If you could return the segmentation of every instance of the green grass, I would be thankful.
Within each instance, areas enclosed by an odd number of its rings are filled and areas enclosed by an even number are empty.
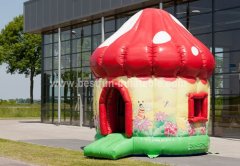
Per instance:
[[[82,152],[70,150],[68,150],[61,148],[55,148],[31,144],[1,139],[0,140],[0,156],[14,159],[23,161],[27,163],[40,165],[57,166],[96,166],[94,165],[101,166],[106,166],[110,165],[123,166],[150,166],[161,165],[148,162],[130,159],[109,160],[99,159],[95,159],[84,157]]]
[[[27,118],[34,117],[40,117],[40,104],[0,104],[0,118],[22,118],[29,117]]]

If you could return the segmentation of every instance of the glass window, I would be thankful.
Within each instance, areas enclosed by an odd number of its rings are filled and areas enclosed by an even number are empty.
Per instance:
[[[76,54],[72,54],[72,66],[73,68],[77,67],[81,67],[81,57],[80,53]]]
[[[79,27],[72,29],[72,37],[73,39],[77,38],[81,38],[79,37],[83,36],[83,31],[82,27]]]
[[[44,70],[52,70],[52,57],[48,58],[44,58]]]
[[[169,1],[171,2],[167,2],[163,3],[163,9],[169,13],[172,13],[170,14],[174,15],[174,1]]]
[[[93,34],[101,34],[101,22],[97,22],[99,23],[94,23],[93,26]]]
[[[110,32],[115,31],[115,19],[113,18],[110,20],[106,20],[105,23],[105,32]]]
[[[178,18],[178,19],[182,24],[184,27],[188,29],[187,24],[187,18]],[[189,25],[188,24],[188,26],[189,26]]]
[[[58,43],[54,43],[54,53],[53,51],[54,55],[54,56],[58,56],[59,51],[58,48]]]
[[[82,31],[83,36],[90,36],[91,34],[91,25],[87,25],[89,26],[83,26],[83,33]]]
[[[125,17],[123,17],[117,18],[116,22],[117,28],[118,29],[127,21],[129,17],[127,16]]]
[[[44,44],[47,44],[52,43],[52,34],[44,34],[44,38],[43,36],[44,40]]]
[[[237,135],[235,134],[240,132],[240,118],[239,120],[240,114],[239,100],[240,94],[240,87],[239,89],[240,82],[240,78],[239,73],[235,73],[231,74],[226,74],[216,75],[215,78],[215,95],[216,93],[215,100],[215,125],[216,129],[215,133],[219,133],[221,136],[226,135],[231,136],[235,136]]]
[[[72,40],[72,53],[82,52],[81,51],[81,37],[80,39],[76,39]]]
[[[93,44],[93,50],[95,50],[101,43],[101,35],[95,35],[97,36],[93,36],[93,41],[92,46]]]
[[[61,55],[68,54],[70,54],[70,41],[63,41],[65,42],[61,42]]]
[[[210,49],[212,48],[212,35],[210,32],[209,34],[195,35],[194,36],[198,39]]]
[[[55,30],[53,34],[54,42],[58,42],[58,30]]]
[[[240,72],[240,52],[226,52],[224,53],[219,53],[215,54],[216,65],[215,72],[218,73],[229,73]]]
[[[176,17],[179,18],[186,17],[187,15],[187,3],[183,3],[181,4],[177,4],[176,9]]]
[[[61,41],[69,40],[70,38],[71,31],[69,30],[65,31],[62,31],[61,34]]]
[[[240,6],[240,1],[238,0],[215,0],[215,9],[221,9],[235,7]]]
[[[189,3],[190,7],[190,12],[191,16],[193,14],[198,14],[202,13],[211,12],[212,10],[212,1],[210,0],[197,0],[199,1],[194,1]]]
[[[74,68],[72,69],[73,73],[73,80],[78,81],[79,77],[81,80],[82,70],[81,68]]]
[[[224,52],[234,50],[240,50],[239,44],[240,42],[240,37],[239,39],[240,34],[240,30],[235,30],[233,31],[216,32],[215,35],[215,47],[217,47],[222,48]]]
[[[240,28],[240,8],[237,8],[228,10],[220,11],[215,12],[215,30],[226,30],[231,29]]]
[[[189,17],[189,29],[191,33],[196,34],[211,32],[212,28],[212,14],[199,14],[201,15],[197,15]]]
[[[61,56],[61,68],[70,68],[70,55],[64,55],[66,56]]]
[[[82,50],[80,51],[91,51],[91,37],[84,37],[82,41]]]
[[[83,80],[87,80],[91,79],[91,72],[90,67],[83,67],[82,70],[82,74]]]
[[[92,52],[85,52],[83,53],[82,54],[82,65],[85,66],[90,66],[90,61],[89,61],[91,53]]]
[[[47,44],[49,45],[44,45],[44,57],[51,57],[52,55],[52,44]]]
[[[52,71],[44,71],[43,75],[44,77],[43,81],[44,79],[44,85],[51,85],[53,77],[52,76]]]
[[[58,56],[54,57],[53,58],[53,68],[54,70],[58,70]]]

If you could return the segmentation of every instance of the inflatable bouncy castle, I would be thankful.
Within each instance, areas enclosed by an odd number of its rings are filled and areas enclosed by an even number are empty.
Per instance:
[[[96,141],[84,148],[84,154],[91,157],[115,159],[126,156],[136,154],[146,154],[151,158],[160,155],[186,155],[206,153],[209,146],[209,138],[207,134],[208,129],[210,97],[210,89],[208,79],[211,75],[214,69],[215,63],[213,56],[206,46],[197,39],[174,17],[170,14],[160,9],[145,9],[135,14],[116,32],[99,46],[93,53],[90,60],[91,69],[96,78],[94,85],[94,100],[93,104],[97,134],[96,135]]]

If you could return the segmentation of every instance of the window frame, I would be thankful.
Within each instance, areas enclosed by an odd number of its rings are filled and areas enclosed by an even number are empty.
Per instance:
[[[208,121],[208,93],[204,92],[199,92],[201,93],[190,93],[188,96],[188,121],[191,122],[195,123],[196,122],[204,122]],[[202,101],[202,106],[200,111],[201,111],[200,115],[196,116],[195,113],[196,112],[195,107],[195,101],[196,99],[200,99],[204,101]]]

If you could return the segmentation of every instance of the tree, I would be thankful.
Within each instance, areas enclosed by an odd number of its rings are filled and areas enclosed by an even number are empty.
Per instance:
[[[28,34],[23,32],[23,16],[21,15],[17,17],[16,17],[7,25],[5,27],[1,32],[0,35],[0,61],[1,61],[7,64],[7,73],[11,73],[12,74],[16,73],[20,74],[24,74],[30,78],[30,103],[33,103],[33,95],[34,81],[34,77],[39,74],[40,74],[41,70],[41,37],[40,35],[32,34]]]

